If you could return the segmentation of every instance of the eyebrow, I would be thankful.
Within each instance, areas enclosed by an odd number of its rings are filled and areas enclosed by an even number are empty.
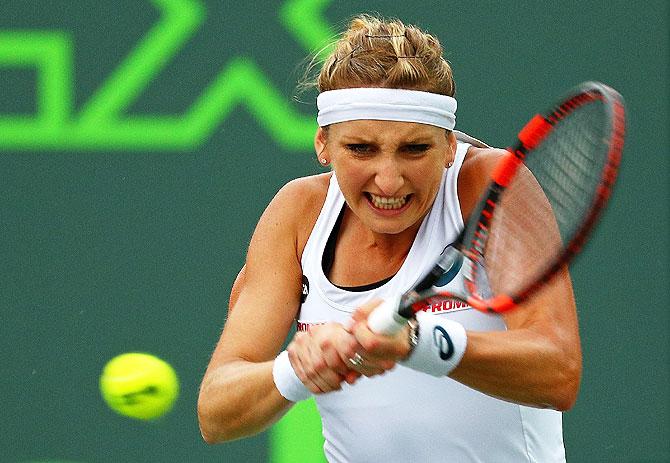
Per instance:
[[[380,144],[377,140],[372,138],[368,138],[364,136],[356,135],[344,135],[341,139],[342,143],[347,144]],[[422,134],[406,139],[399,141],[399,145],[416,144],[430,144],[434,143],[433,137],[430,135],[420,135]]]

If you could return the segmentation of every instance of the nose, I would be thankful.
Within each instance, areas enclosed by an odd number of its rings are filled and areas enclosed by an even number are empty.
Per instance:
[[[402,188],[405,182],[401,167],[395,159],[391,158],[385,158],[380,161],[375,178],[375,185],[379,188],[381,193],[387,196],[392,196]]]

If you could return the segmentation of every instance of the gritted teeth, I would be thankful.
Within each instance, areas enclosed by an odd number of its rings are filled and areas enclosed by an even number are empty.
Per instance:
[[[373,204],[376,208],[383,209],[398,209],[402,207],[406,204],[409,195],[405,195],[400,197],[384,197],[380,196],[370,193],[368,193],[370,199]]]

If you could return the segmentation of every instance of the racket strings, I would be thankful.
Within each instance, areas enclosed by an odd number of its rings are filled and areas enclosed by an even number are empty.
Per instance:
[[[536,257],[547,251],[547,240],[538,240],[534,235],[534,230],[555,228],[555,224],[549,203],[538,194],[538,184],[528,172],[520,172],[515,180],[514,187],[507,189],[498,206],[491,225],[488,241],[484,251],[486,272],[477,273],[478,280],[475,286],[482,288],[489,284],[491,294],[515,294],[515,289],[524,285],[530,275],[535,275],[541,272],[543,263]],[[555,242],[552,247],[557,247]]]
[[[607,154],[606,143],[603,142],[603,132],[606,121],[603,105],[599,102],[594,102],[580,109],[557,125],[553,134],[529,159],[527,165],[539,182],[555,213],[563,241],[569,240],[573,236],[590,207],[595,191],[600,181]]]
[[[529,153],[525,162],[503,193],[492,220],[483,256],[486,272],[477,272],[476,288],[489,284],[492,294],[516,295],[537,280],[560,259],[590,212],[607,161],[609,120],[606,106],[600,101],[594,101],[577,108],[558,119],[552,131],[538,147]]]

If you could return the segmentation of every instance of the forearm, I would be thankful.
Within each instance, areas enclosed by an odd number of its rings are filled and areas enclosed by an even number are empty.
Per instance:
[[[198,403],[198,416],[201,432],[205,441],[212,444],[236,439],[252,435],[262,431],[275,422],[289,409],[292,403],[281,396],[274,384],[272,372],[273,361],[258,363],[235,361],[223,365],[207,373],[201,387]]]
[[[449,376],[453,379],[489,395],[505,400],[537,407],[566,410],[572,407],[576,398],[581,377],[581,354],[579,349],[570,349],[563,347],[568,345],[529,329],[518,329],[500,332],[468,332],[468,341],[465,353],[459,365]]]

